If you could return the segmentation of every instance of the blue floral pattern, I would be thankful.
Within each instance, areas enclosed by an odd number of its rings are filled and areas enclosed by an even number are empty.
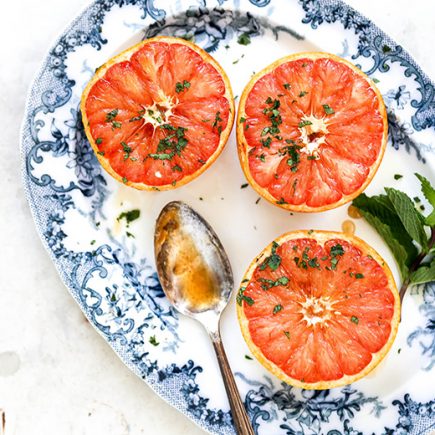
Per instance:
[[[426,403],[418,403],[411,399],[409,394],[406,394],[402,400],[394,400],[393,405],[398,407],[400,416],[397,424],[395,428],[385,428],[385,435],[406,435],[412,433],[425,434],[429,434],[431,430],[433,430],[435,426],[433,419],[433,414],[435,411],[435,399]]]
[[[423,355],[426,357],[427,364],[425,365],[424,369],[428,371],[432,369],[435,365],[435,283],[428,283],[423,290],[423,297],[424,303],[419,308],[420,313],[426,318],[426,325],[419,328],[408,336],[408,345],[414,345],[415,343],[419,345]]]
[[[417,131],[430,127],[435,127],[435,89],[430,80],[413,61],[406,52],[378,29],[366,18],[353,9],[346,6],[339,0],[299,0],[306,13],[303,22],[309,24],[315,28],[324,23],[332,23],[340,21],[345,29],[352,29],[358,37],[358,51],[351,57],[356,60],[360,56],[372,59],[373,65],[366,73],[370,75],[376,71],[388,72],[392,63],[399,62],[405,69],[404,73],[406,77],[414,76],[419,85],[419,90],[421,97],[420,101],[414,99],[411,103],[412,107],[417,109],[412,117],[412,125]]]
[[[283,422],[280,426],[286,434],[293,435],[300,433],[320,433],[322,422],[329,422],[335,416],[343,425],[342,429],[346,434],[346,428],[351,418],[367,404],[371,404],[373,413],[378,417],[385,408],[377,397],[366,397],[361,393],[348,386],[334,393],[329,390],[320,391],[298,390],[284,383],[280,384],[282,388],[276,391],[271,381],[261,383],[249,380],[242,374],[237,375],[254,388],[249,391],[246,397],[246,403],[248,411],[252,417],[254,428],[259,429],[259,419],[268,421],[277,418],[280,413]]]
[[[304,38],[286,26],[277,26],[273,25],[265,18],[254,16],[249,13],[243,13],[238,10],[227,10],[219,8],[208,9],[204,7],[198,8],[191,8],[179,15],[172,17],[170,21],[161,20],[154,23],[147,28],[144,34],[144,38],[149,38],[161,35],[170,35],[197,41],[206,51],[211,52],[216,51],[220,43],[230,38],[244,34],[253,37],[263,35],[265,30],[271,30],[277,40],[279,32],[285,32],[297,39]],[[268,3],[262,2],[262,7]]]
[[[411,98],[411,93],[406,90],[406,85],[401,85],[396,89],[392,89],[385,94],[385,98],[390,107],[392,106],[399,110],[403,110],[405,106]]]
[[[413,138],[414,131],[409,123],[405,121],[401,121],[394,111],[390,110],[387,110],[389,129],[388,136],[389,134],[389,141],[393,147],[398,150],[403,147],[410,155],[413,151],[417,159],[423,163],[427,163],[422,153],[422,144],[416,142]]]
[[[26,190],[39,232],[63,280],[90,321],[131,369],[146,381],[162,396],[206,430],[215,434],[235,434],[229,410],[213,407],[202,387],[201,374],[210,371],[191,358],[178,358],[175,363],[161,360],[162,352],[176,359],[183,344],[178,316],[165,298],[150,261],[137,255],[134,246],[114,236],[106,223],[106,204],[111,194],[110,186],[86,139],[78,106],[78,79],[71,74],[67,59],[82,47],[92,47],[97,54],[110,44],[109,32],[105,32],[105,18],[119,8],[134,10],[134,20],[129,25],[143,27],[143,37],[167,34],[193,39],[210,52],[215,52],[225,43],[246,33],[254,40],[269,31],[278,39],[283,32],[299,41],[304,39],[303,33],[268,19],[269,14],[284,4],[278,0],[209,0],[192,0],[192,8],[172,11],[158,8],[153,0],[96,0],[63,34],[51,50],[31,91],[22,138],[23,172]],[[418,390],[387,399],[350,386],[341,389],[314,392],[301,390],[266,379],[252,379],[239,372],[240,385],[246,388],[245,403],[257,433],[352,435],[364,433],[359,420],[353,419],[360,414],[370,415],[371,422],[383,428],[377,433],[390,434],[425,434],[435,426],[435,402],[419,399]],[[358,43],[354,50],[346,37],[343,41],[343,55],[356,61],[370,60],[369,74],[387,75],[393,62],[402,67],[404,82],[415,81],[418,85],[417,94],[404,84],[386,90],[391,147],[412,154],[421,165],[426,163],[425,155],[435,151],[418,140],[418,132],[435,127],[435,87],[406,53],[364,17],[338,0],[287,0],[304,15],[301,24],[315,31],[327,23],[341,23],[343,30],[357,36]],[[423,321],[409,336],[407,344],[421,353],[424,374],[430,372],[435,364],[435,286],[431,284],[420,290],[424,301],[418,309]],[[67,228],[73,216],[86,222],[104,242],[88,241],[78,248],[71,245]],[[387,409],[392,410],[397,419],[383,424]],[[46,162],[52,161],[63,169],[61,176]],[[83,70],[89,74],[94,70],[84,59]],[[411,116],[401,116],[408,110]]]

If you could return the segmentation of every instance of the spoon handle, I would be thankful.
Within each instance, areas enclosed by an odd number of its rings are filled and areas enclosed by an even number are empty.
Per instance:
[[[237,434],[240,435],[255,435],[249,418],[246,411],[238,390],[234,377],[227,359],[223,344],[219,332],[215,333],[211,333],[210,335],[216,354],[222,376],[229,401],[233,419]]]

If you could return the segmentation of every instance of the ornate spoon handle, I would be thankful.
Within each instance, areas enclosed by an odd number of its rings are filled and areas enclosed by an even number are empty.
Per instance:
[[[213,343],[219,365],[223,379],[230,405],[234,424],[238,435],[255,435],[250,421],[239,393],[234,377],[227,359],[223,344],[222,343],[219,331],[210,333],[210,337]]]

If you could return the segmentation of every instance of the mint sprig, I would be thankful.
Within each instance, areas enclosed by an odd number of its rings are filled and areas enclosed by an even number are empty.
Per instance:
[[[363,217],[377,230],[389,247],[393,254],[398,264],[402,279],[408,275],[410,266],[417,256],[418,251],[411,238],[396,213],[392,204],[386,195],[380,195],[369,197],[364,194],[362,194],[353,201],[353,205],[358,208]]]
[[[423,194],[434,210],[426,217],[417,209],[409,196],[405,193],[393,188],[385,188],[386,195],[377,195],[370,197],[364,194],[359,195],[353,202],[354,207],[358,208],[363,217],[377,230],[389,247],[398,265],[403,282],[400,291],[400,296],[402,300],[407,289],[410,284],[423,284],[428,282],[435,281],[435,190],[427,179],[419,174],[415,174],[420,181]]]

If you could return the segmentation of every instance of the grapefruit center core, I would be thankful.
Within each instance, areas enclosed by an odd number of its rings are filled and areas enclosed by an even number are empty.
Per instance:
[[[331,319],[332,308],[332,304],[329,297],[318,297],[312,296],[306,298],[305,302],[300,303],[302,308],[300,312],[303,316],[303,320],[306,321],[308,327],[319,323],[325,325],[327,320]]]
[[[301,120],[299,127],[301,143],[302,147],[300,151],[308,156],[312,156],[313,159],[319,159],[319,149],[322,144],[325,143],[326,137],[327,132],[328,134],[327,124],[324,118],[317,118],[312,114],[310,115],[304,115]]]
[[[138,120],[143,120],[143,125],[147,124],[151,124],[155,132],[157,128],[170,122],[170,117],[173,116],[173,109],[177,106],[179,102],[178,98],[166,95],[160,90],[159,94],[160,98],[160,101],[156,102],[149,106],[142,106],[142,111],[139,112]]]

